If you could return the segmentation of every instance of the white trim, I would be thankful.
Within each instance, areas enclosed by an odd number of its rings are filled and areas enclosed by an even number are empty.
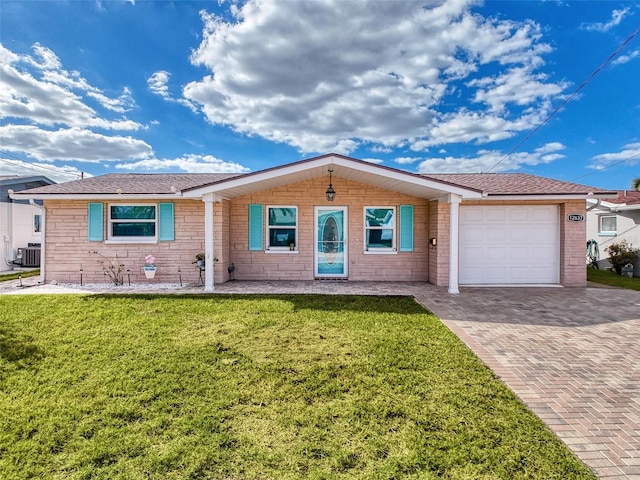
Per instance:
[[[214,281],[214,267],[216,262],[214,260],[215,257],[214,252],[214,201],[212,198],[208,198],[204,200],[205,206],[205,259],[205,283],[204,292],[213,292],[215,288]]]
[[[157,203],[107,203],[107,235],[105,241],[106,244],[124,244],[122,243],[139,244],[143,243],[150,244],[158,243],[159,212],[159,208]],[[112,233],[112,227],[113,223],[153,223],[155,236],[125,236],[119,235],[115,237]],[[112,219],[111,214],[111,206],[138,207],[148,207],[153,206],[155,210],[153,219],[116,219]]]
[[[265,205],[265,240],[266,238],[265,247],[265,253],[292,253],[298,251],[299,239],[298,235],[299,233],[299,207],[296,205],[286,205],[274,204],[274,205]],[[294,237],[295,240],[294,245],[294,251],[290,250],[290,246],[271,246],[270,243],[271,238],[270,233],[270,229],[291,229],[295,230]],[[289,225],[281,226],[275,225],[271,226],[269,222],[270,217],[269,214],[270,209],[295,209],[295,226],[287,226]]]
[[[368,254],[393,254],[397,253],[396,241],[397,231],[397,210],[395,206],[385,206],[363,206],[363,253]],[[379,227],[367,227],[366,217],[368,209],[381,209],[392,210],[393,224],[391,227],[387,226]],[[367,234],[367,230],[392,230],[392,247],[381,247],[369,249],[367,245],[368,239]]]
[[[88,194],[17,194],[20,192],[16,192],[9,197],[16,200],[27,200],[31,199],[46,200],[86,200],[96,202],[103,202],[109,200],[134,200],[138,201],[171,199],[174,200],[178,197],[182,197],[181,193],[171,194],[94,194],[96,193]]]
[[[618,222],[617,215],[613,214],[598,214],[598,235],[605,236],[616,236],[618,227],[617,224]],[[602,230],[602,221],[606,218],[612,218],[615,222],[615,230]]]
[[[459,208],[461,200],[461,196],[450,194],[449,198],[450,208],[450,237],[449,241],[450,245],[449,252],[449,283],[448,292],[451,294],[459,294],[459,228]]]
[[[526,200],[530,201],[541,200],[585,200],[592,199],[615,198],[617,196],[606,194],[590,194],[592,195],[586,194],[544,194],[522,195],[506,195],[490,194],[484,197],[480,200],[485,201],[519,200]]]
[[[313,258],[314,268],[313,272],[315,278],[348,278],[349,265],[348,256],[348,235],[349,231],[348,212],[348,206],[343,206],[324,205],[320,206],[314,206],[314,220],[313,224],[314,228],[313,239]],[[318,235],[319,223],[318,221],[320,209],[341,210],[343,213],[343,243],[344,247],[343,251],[344,257],[344,270],[343,274],[319,274],[318,269]]]
[[[197,198],[206,193],[223,191],[238,188],[295,174],[303,174],[299,181],[317,178],[319,169],[325,174],[324,168],[333,165],[398,181],[444,192],[462,195],[466,198],[482,198],[482,193],[475,189],[452,185],[415,174],[391,168],[383,168],[374,164],[331,155],[273,168],[217,182],[213,185],[205,186],[181,193],[186,198]],[[288,183],[283,180],[283,184]]]

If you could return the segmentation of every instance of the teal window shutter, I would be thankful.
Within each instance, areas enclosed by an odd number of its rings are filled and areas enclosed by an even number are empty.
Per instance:
[[[414,249],[414,218],[413,205],[400,205],[400,234],[399,251],[404,252],[412,252]]]
[[[158,217],[159,225],[158,229],[159,231],[159,241],[175,241],[174,214],[174,203],[159,203],[159,213]]]
[[[103,203],[88,203],[88,241],[103,241],[103,214]]]
[[[263,250],[263,206],[260,204],[249,204],[249,250]]]

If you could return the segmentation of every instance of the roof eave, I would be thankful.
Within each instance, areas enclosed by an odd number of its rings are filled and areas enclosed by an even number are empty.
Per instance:
[[[482,199],[486,201],[489,200],[584,200],[595,199],[614,198],[608,193],[594,193],[590,192],[588,193],[546,194],[486,194]]]
[[[335,179],[352,177],[352,173],[356,172],[365,176],[360,182],[370,184],[378,179],[382,188],[387,184],[405,184],[428,190],[437,190],[439,194],[450,193],[460,195],[466,198],[481,198],[483,194],[480,190],[458,186],[438,180],[427,178],[423,176],[338,155],[333,154],[319,157],[223,180],[206,186],[194,188],[183,192],[184,198],[199,198],[204,195],[214,193],[227,198],[231,198],[263,190],[276,188],[289,184],[326,176],[328,181],[327,167],[332,168]]]
[[[98,193],[84,194],[39,194],[35,193],[27,194],[21,194],[19,191],[9,195],[11,199],[20,200],[27,200],[31,199],[38,200],[93,200],[97,201],[104,200],[158,200],[182,198],[180,192],[168,194],[102,194]]]

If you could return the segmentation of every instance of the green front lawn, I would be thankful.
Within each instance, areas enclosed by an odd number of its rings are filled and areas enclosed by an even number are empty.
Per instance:
[[[0,296],[0,478],[5,479],[365,479],[592,479],[596,478],[440,321],[407,297],[319,296],[4,296]]]
[[[26,278],[35,276],[40,275],[40,269],[24,271],[14,271],[10,273],[0,274],[0,282],[14,280],[21,278],[19,277]]]
[[[610,271],[599,270],[589,267],[587,269],[587,280],[594,282],[627,289],[640,291],[640,278],[636,277],[629,277],[618,275],[617,273]]]

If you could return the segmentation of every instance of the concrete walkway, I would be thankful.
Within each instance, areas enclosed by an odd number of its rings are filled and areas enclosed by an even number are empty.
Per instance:
[[[640,479],[640,292],[617,289],[583,288],[462,288],[459,295],[449,295],[445,289],[422,283],[337,282],[248,282],[234,281],[216,286],[216,294],[238,294],[242,293],[412,295],[423,305],[434,313],[457,335],[588,465],[604,480]],[[35,286],[22,289],[7,285],[3,293],[105,292],[96,287]],[[163,289],[158,286],[107,288],[108,293],[183,293],[202,292],[202,287],[189,286]]]

